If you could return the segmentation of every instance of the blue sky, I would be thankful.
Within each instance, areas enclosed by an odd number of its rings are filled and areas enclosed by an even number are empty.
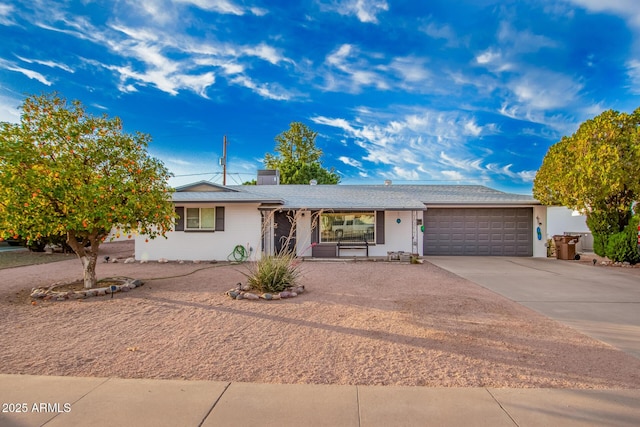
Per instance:
[[[636,0],[554,0],[516,1],[466,0],[397,1],[389,0],[220,0],[0,1],[0,121],[19,121],[18,107],[26,95],[55,91],[69,99],[80,99],[92,113],[122,117],[126,130],[146,132],[154,138],[149,150],[175,174],[174,186],[203,179],[221,183],[222,136],[228,137],[228,185],[253,179],[265,153],[274,151],[274,136],[288,129],[290,122],[301,121],[319,133],[316,143],[324,151],[323,165],[336,168],[344,184],[382,184],[387,178],[396,183],[484,184],[507,192],[530,193],[533,178],[549,146],[575,131],[580,123],[606,110],[631,111],[640,105],[640,3]]]

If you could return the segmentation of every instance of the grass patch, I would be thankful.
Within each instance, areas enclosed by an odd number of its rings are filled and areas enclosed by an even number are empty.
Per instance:
[[[77,258],[75,254],[69,254],[57,253],[49,254],[41,252],[33,252],[26,250],[20,250],[16,251],[4,251],[0,252],[0,270],[9,268],[32,265],[42,264],[66,260]]]

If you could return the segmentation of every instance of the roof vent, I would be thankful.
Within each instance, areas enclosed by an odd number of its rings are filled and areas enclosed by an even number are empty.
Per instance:
[[[317,180],[315,179],[311,179],[309,182],[310,185],[317,185]]]
[[[257,185],[279,185],[280,181],[280,177],[279,170],[258,170],[257,179]]]
[[[392,185],[392,181],[390,180],[385,180],[384,183],[385,186],[390,186]]]

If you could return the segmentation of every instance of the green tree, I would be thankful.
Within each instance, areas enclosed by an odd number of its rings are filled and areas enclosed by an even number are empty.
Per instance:
[[[174,214],[170,198],[172,190],[167,183],[169,172],[159,160],[149,156],[146,150],[151,137],[143,133],[128,134],[123,132],[120,119],[88,115],[79,100],[69,103],[55,94],[28,97],[23,104],[20,124],[0,123],[0,234],[7,236],[20,236],[32,241],[47,236],[66,235],[66,241],[82,262],[85,289],[93,287],[97,284],[95,269],[100,245],[114,227],[118,227],[121,233],[127,234],[139,232],[153,238],[164,235],[172,225]]]
[[[593,233],[596,241],[594,247],[602,256],[609,236],[622,231],[628,225],[633,213],[631,207],[640,196],[640,127],[640,108],[629,114],[609,110],[583,123],[573,135],[563,138],[549,149],[534,180],[533,195],[545,205],[561,205],[583,212],[587,214],[587,224]]]
[[[340,180],[334,169],[328,170],[323,168],[320,159],[323,152],[314,144],[318,133],[313,131],[304,124],[299,122],[291,122],[290,128],[275,137],[276,145],[275,150],[277,154],[266,153],[264,161],[265,167],[269,169],[276,169],[280,171],[280,183],[285,184],[307,184],[314,178],[318,184],[337,184]]]

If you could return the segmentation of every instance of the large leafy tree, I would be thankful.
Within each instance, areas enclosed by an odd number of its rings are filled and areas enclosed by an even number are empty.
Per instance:
[[[97,283],[95,270],[100,244],[115,226],[123,233],[139,232],[153,238],[164,234],[171,227],[174,216],[170,199],[172,190],[167,183],[169,172],[160,161],[150,156],[146,150],[151,137],[143,133],[128,134],[123,132],[121,119],[89,115],[79,101],[68,102],[55,94],[28,97],[23,103],[20,123],[0,123],[0,233],[5,237],[15,235],[31,240],[49,236],[66,235],[66,241],[82,262],[85,288],[94,287]]]
[[[536,198],[546,205],[562,205],[586,213],[588,226],[595,236],[608,236],[620,232],[628,225],[633,213],[631,207],[640,197],[640,108],[630,114],[609,110],[583,123],[573,135],[563,138],[549,149],[534,180],[533,193]]]
[[[299,122],[292,122],[289,129],[276,136],[276,154],[267,153],[263,162],[268,169],[278,169],[280,173],[280,183],[285,184],[307,184],[314,178],[318,184],[337,184],[340,178],[333,169],[329,170],[323,167],[320,160],[323,152],[314,144],[318,133],[313,131],[304,124]]]

